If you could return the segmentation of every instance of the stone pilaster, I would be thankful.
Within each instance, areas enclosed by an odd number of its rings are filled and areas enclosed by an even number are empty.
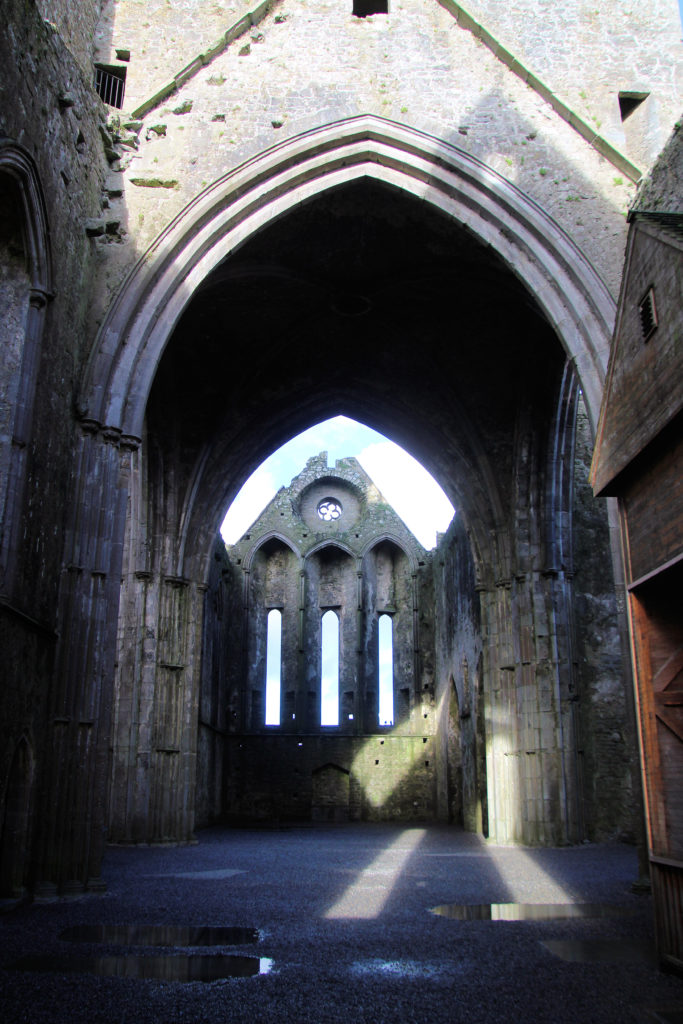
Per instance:
[[[137,446],[137,439],[122,437],[118,431],[102,429],[98,423],[88,422],[80,426],[74,469],[75,486],[59,590],[57,653],[49,703],[48,736],[49,750],[43,779],[35,889],[38,896],[103,888],[100,872],[105,834],[105,798],[109,749],[113,677],[116,648],[116,622],[120,584],[122,549],[131,454]]]

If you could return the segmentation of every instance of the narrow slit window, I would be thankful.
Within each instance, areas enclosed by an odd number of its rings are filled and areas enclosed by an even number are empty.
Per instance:
[[[337,726],[339,722],[339,619],[335,611],[329,610],[322,615],[321,629],[321,726]]]
[[[266,671],[266,699],[265,724],[279,726],[281,721],[281,646],[282,618],[280,610],[273,609],[268,613],[267,622]]]
[[[623,123],[634,113],[648,97],[650,93],[620,91],[618,97],[621,119]]]
[[[392,617],[386,613],[379,616],[378,631],[378,669],[379,691],[379,726],[394,725],[394,683],[393,660],[393,626]]]

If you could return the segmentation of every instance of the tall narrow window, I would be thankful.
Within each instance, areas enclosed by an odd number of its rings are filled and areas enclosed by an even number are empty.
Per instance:
[[[335,726],[339,724],[339,619],[335,611],[329,610],[323,614],[321,625],[321,726],[330,725]]]
[[[379,618],[378,658],[379,698],[379,722],[381,726],[393,725],[394,719],[394,699],[393,692],[394,688],[393,667],[393,624],[391,616],[383,613]]]
[[[280,725],[281,687],[281,614],[279,610],[273,609],[268,613],[267,624],[266,673],[266,700],[265,725]]]

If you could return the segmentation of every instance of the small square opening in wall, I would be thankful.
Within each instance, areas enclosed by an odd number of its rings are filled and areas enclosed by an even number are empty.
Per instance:
[[[105,104],[121,109],[123,104],[125,89],[126,69],[118,66],[100,65],[95,65],[95,87],[98,94]]]
[[[388,14],[388,0],[353,0],[353,8],[352,12],[355,17],[365,17],[377,14]]]
[[[639,311],[642,334],[644,341],[648,341],[658,327],[658,320],[653,287],[650,287],[641,301],[639,305]]]
[[[621,118],[622,122],[626,121],[630,116],[648,97],[650,93],[625,91],[620,91],[618,96]]]

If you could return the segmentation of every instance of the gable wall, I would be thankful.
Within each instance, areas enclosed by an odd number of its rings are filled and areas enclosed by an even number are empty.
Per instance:
[[[112,162],[111,189],[122,194],[112,205],[120,217],[126,243],[108,251],[96,312],[98,323],[128,268],[178,211],[204,188],[256,154],[303,131],[367,112],[403,123],[447,141],[478,157],[539,202],[576,239],[616,295],[625,236],[624,213],[633,194],[632,182],[559,116],[538,91],[527,85],[437,1],[408,0],[390,5],[390,14],[362,19],[351,16],[350,5],[330,0],[282,0],[269,5],[143,4],[127,0],[105,8],[98,39],[102,55],[118,43],[131,49],[124,116],[111,113],[121,160]],[[524,20],[533,27],[532,39],[513,37],[506,21],[499,25],[511,54],[526,53],[531,69],[547,75],[548,89],[565,103],[583,105],[578,114],[599,135],[610,126],[612,144],[623,144],[616,94],[623,83],[620,67],[646,68],[647,86],[660,97],[661,115],[656,139],[661,147],[673,120],[677,84],[661,53],[672,53],[670,12],[648,34],[625,19],[619,4],[609,4],[598,18],[573,4],[574,32],[548,12]],[[492,25],[500,4],[488,3],[475,10],[483,25]],[[603,65],[596,56],[606,39],[611,59]]]

